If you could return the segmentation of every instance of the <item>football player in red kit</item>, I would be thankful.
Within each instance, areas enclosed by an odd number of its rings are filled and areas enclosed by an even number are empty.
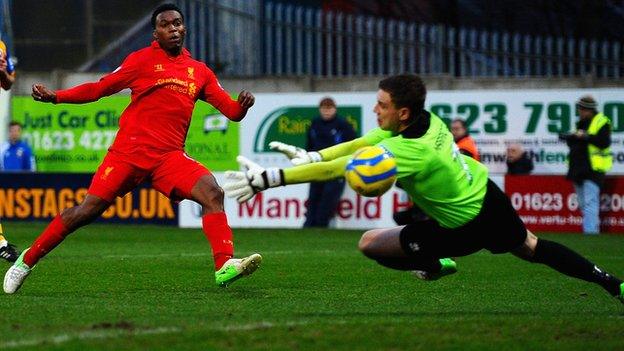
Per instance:
[[[254,95],[243,90],[234,101],[220,85],[215,75],[205,64],[194,59],[183,46],[185,35],[184,18],[179,8],[172,4],[163,4],[153,12],[152,19],[154,41],[150,46],[131,53],[117,69],[93,83],[88,83],[64,90],[53,91],[40,84],[33,85],[32,96],[36,101],[58,103],[88,103],[116,93],[128,87],[131,91],[131,102],[121,115],[119,132],[94,176],[86,197],[80,205],[65,210],[54,218],[43,232],[6,273],[3,286],[6,293],[16,292],[37,262],[64,240],[67,235],[98,218],[118,196],[122,196],[147,179],[151,180],[153,187],[173,199],[192,199],[203,206],[202,219],[203,230],[212,247],[216,273],[216,284],[223,287],[256,270],[262,259],[258,253],[241,259],[233,258],[232,232],[228,224],[223,205],[223,191],[207,168],[184,153],[184,145],[195,102],[199,99],[207,101],[232,121],[241,121],[254,103]]]

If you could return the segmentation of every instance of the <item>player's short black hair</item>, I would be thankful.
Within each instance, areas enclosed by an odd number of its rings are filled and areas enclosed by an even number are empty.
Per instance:
[[[426,88],[424,83],[419,76],[412,74],[402,74],[386,78],[380,81],[379,85],[379,89],[383,90],[389,93],[390,97],[396,108],[408,108],[410,111],[410,116],[413,120],[423,113],[426,96]]]
[[[153,11],[151,19],[151,23],[154,30],[156,27],[156,19],[159,14],[166,11],[176,11],[181,15],[182,19],[183,20],[184,20],[184,16],[182,12],[179,7],[174,4],[170,3],[166,3],[159,6]]]
[[[21,128],[23,127],[21,123],[17,121],[10,121],[9,126],[9,128],[15,126],[19,126]]]

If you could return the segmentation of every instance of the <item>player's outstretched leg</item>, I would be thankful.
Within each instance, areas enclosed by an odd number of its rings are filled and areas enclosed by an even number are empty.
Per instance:
[[[618,278],[606,272],[593,263],[574,251],[563,245],[558,243],[538,238],[527,230],[527,238],[523,246],[513,251],[516,256],[531,262],[544,264],[568,276],[598,284],[613,296],[617,298],[624,303],[624,282]]]
[[[80,205],[64,210],[62,214],[57,215],[28,249],[24,250],[12,267],[9,269],[5,275],[3,287],[5,292],[9,294],[15,293],[21,286],[23,282],[40,259],[41,259],[57,246],[71,233],[77,229],[91,222],[98,217],[109,207],[110,203],[94,195],[88,194]]]
[[[232,231],[227,222],[227,218],[224,212],[205,214],[202,219],[204,232],[211,244],[215,268],[215,281],[218,286],[224,287],[228,286],[240,278],[252,274],[259,266],[262,260],[262,256],[256,253],[244,258],[233,258],[233,236]]]
[[[178,193],[184,198],[189,198],[202,205],[202,229],[211,246],[213,255],[215,271],[215,281],[218,286],[226,287],[242,277],[247,276],[256,271],[262,261],[262,257],[256,253],[244,258],[234,258],[233,232],[228,223],[226,214],[223,205],[224,195],[223,191],[218,185],[214,177],[202,166],[198,163],[184,158],[183,162],[191,162],[185,169],[191,169],[195,168],[197,173],[204,174],[194,182],[189,197],[183,185],[179,186],[182,190]]]

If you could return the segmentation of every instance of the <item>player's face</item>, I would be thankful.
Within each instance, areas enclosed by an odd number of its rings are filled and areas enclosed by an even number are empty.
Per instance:
[[[594,110],[577,107],[578,113],[580,118],[583,119],[590,119],[595,115]]]
[[[405,108],[397,109],[393,102],[389,93],[380,89],[377,94],[377,102],[373,110],[377,117],[377,121],[379,126],[382,130],[396,132],[401,131],[402,123],[401,123],[405,116],[406,110]],[[409,111],[406,112],[409,116]]]
[[[466,130],[462,125],[460,122],[455,122],[451,123],[451,133],[453,134],[454,138],[456,141],[460,139],[464,136],[466,135]]]
[[[319,108],[320,116],[321,116],[323,120],[331,120],[335,116],[337,111],[336,107],[332,106],[324,105]]]
[[[19,141],[21,137],[21,127],[18,125],[14,125],[9,128],[9,141],[13,143]]]
[[[177,54],[181,52],[183,45],[186,31],[181,14],[173,10],[161,12],[156,18],[156,27],[153,34],[155,39],[163,49],[173,54]]]

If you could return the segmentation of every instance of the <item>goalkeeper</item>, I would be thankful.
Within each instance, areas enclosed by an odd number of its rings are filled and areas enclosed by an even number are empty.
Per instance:
[[[598,284],[613,296],[624,302],[624,283],[565,246],[548,240],[539,239],[526,228],[505,194],[489,179],[486,167],[470,158],[460,154],[447,127],[440,118],[424,109],[426,89],[421,79],[414,75],[397,75],[380,81],[374,110],[379,126],[360,138],[315,152],[310,152],[277,142],[270,143],[272,148],[285,153],[296,166],[288,169],[264,168],[241,156],[237,159],[246,171],[227,173],[224,188],[227,196],[245,202],[258,192],[271,187],[314,181],[323,181],[343,176],[346,164],[352,153],[364,146],[379,145],[394,155],[397,163],[398,180],[415,204],[424,210],[430,219],[398,227],[370,230],[364,233],[359,243],[359,249],[368,257],[389,268],[414,272],[420,279],[433,280],[456,271],[456,262],[445,257],[467,256],[484,248],[495,254],[510,253],[529,262],[544,264],[566,275]]]

